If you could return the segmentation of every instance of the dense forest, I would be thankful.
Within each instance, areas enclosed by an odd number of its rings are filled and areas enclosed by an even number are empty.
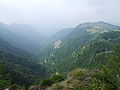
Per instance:
[[[34,30],[31,26],[22,24],[24,25],[12,24],[13,25],[0,24],[0,90],[8,89],[11,90],[119,90],[120,88],[120,27],[115,25],[114,25],[100,21],[98,22],[89,22],[83,23],[73,28],[64,29],[56,33],[50,37],[46,38],[37,32],[34,32]],[[28,29],[32,32],[27,33]]]

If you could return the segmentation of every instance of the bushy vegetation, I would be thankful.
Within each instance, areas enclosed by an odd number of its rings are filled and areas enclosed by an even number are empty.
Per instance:
[[[50,86],[55,83],[57,83],[63,81],[64,79],[61,75],[57,74],[52,75],[51,77],[41,80],[37,82],[36,83],[41,86],[43,87]]]
[[[48,87],[53,85],[54,84],[58,83],[64,80],[64,77],[58,74],[53,74],[51,77],[43,79],[44,80],[39,80],[34,83],[30,88],[30,90],[37,90],[35,89],[40,90],[44,90]]]
[[[9,86],[11,83],[11,78],[9,74],[10,73],[6,73],[6,66],[2,64],[0,64],[0,89],[4,89],[4,88]]]
[[[24,88],[16,84],[12,85],[9,87],[9,90],[26,90]]]

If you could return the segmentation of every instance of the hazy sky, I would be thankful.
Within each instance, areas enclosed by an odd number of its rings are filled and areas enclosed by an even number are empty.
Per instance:
[[[120,0],[0,0],[0,22],[9,23],[7,24],[16,23],[27,23],[34,26],[36,28],[41,32],[45,34],[52,34],[52,33],[64,28],[71,27],[75,26],[83,22],[94,21],[106,21],[111,23],[120,24]]]

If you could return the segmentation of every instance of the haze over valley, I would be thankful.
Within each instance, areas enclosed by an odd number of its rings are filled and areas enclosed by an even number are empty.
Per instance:
[[[120,10],[119,5],[120,1],[116,0],[83,0],[50,0],[52,1],[46,0],[0,0],[0,36],[0,90],[119,90],[120,88],[120,19]]]

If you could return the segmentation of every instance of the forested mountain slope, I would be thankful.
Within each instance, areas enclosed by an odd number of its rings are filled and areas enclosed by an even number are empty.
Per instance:
[[[102,22],[98,22],[92,23],[88,22],[88,23],[81,24],[78,26],[69,34],[62,40],[57,40],[56,42],[52,43],[48,46],[43,48],[41,52],[38,53],[38,63],[40,63],[46,67],[48,73],[53,74],[52,76],[43,80],[36,82],[36,85],[31,87],[30,90],[37,90],[35,89],[42,90],[92,90],[119,90],[120,88],[120,37],[120,27],[116,26],[106,23]]]
[[[117,44],[119,44],[120,40],[120,31],[108,31],[110,32],[105,32],[101,34],[96,38],[83,46],[79,48],[71,54],[71,55],[66,58],[65,59],[61,64],[57,65],[58,66],[57,69],[61,71],[59,72],[63,72],[63,70],[65,70],[64,72],[71,70],[74,68],[74,69],[79,67],[80,68],[94,69],[96,68],[98,69],[102,67],[102,65],[106,63],[107,62],[107,58],[106,57],[113,55],[114,55],[114,52],[113,52]]]
[[[84,44],[84,48],[80,48],[72,55],[63,62],[61,64],[57,64],[55,68],[57,68],[56,70],[60,71],[62,73],[57,73],[50,77],[45,79],[42,81],[37,82],[36,86],[30,88],[30,90],[36,90],[34,89],[43,90],[83,90],[83,89],[88,90],[119,90],[120,88],[120,79],[119,81],[120,75],[120,32],[119,30],[117,31],[113,31],[105,32],[101,34],[93,40],[85,45]],[[63,78],[61,75],[65,72],[68,72],[69,70],[72,72],[67,73],[67,78]],[[74,69],[75,67],[75,70],[71,70]],[[58,65],[60,66],[57,66]]]
[[[2,38],[0,38],[0,68],[1,66],[0,71],[0,89],[3,90],[3,88],[8,86],[9,87],[10,85],[17,84],[21,86],[23,86],[27,88],[36,80],[44,77],[45,76],[45,72],[46,72],[44,67],[40,65],[35,63],[36,62],[33,62],[32,56],[33,55],[28,52],[24,50],[17,47],[13,46]]]
[[[120,27],[110,24],[103,22],[99,21],[101,22],[95,22],[93,23],[89,22],[78,25],[77,27],[73,29],[73,31],[69,34],[62,40],[58,40],[45,47],[39,52],[37,56],[38,60],[38,62],[44,65],[49,69],[48,71],[52,73],[57,72],[67,72],[78,67],[87,68],[87,67],[92,68],[90,63],[92,63],[93,59],[98,58],[94,56],[97,54],[98,55],[96,52],[100,52],[105,49],[106,51],[103,52],[110,53],[111,47],[113,47],[110,42],[110,46],[108,41],[108,43],[103,42],[105,41],[104,40],[102,41],[98,38],[102,35],[106,34],[108,31],[112,35],[119,33],[120,32],[113,33],[110,31],[115,30],[120,30]],[[118,42],[117,40],[116,44]],[[101,48],[102,46],[103,48],[103,49]],[[108,49],[108,52],[107,51]],[[89,52],[91,53],[88,53]],[[82,53],[84,54],[81,54]]]

